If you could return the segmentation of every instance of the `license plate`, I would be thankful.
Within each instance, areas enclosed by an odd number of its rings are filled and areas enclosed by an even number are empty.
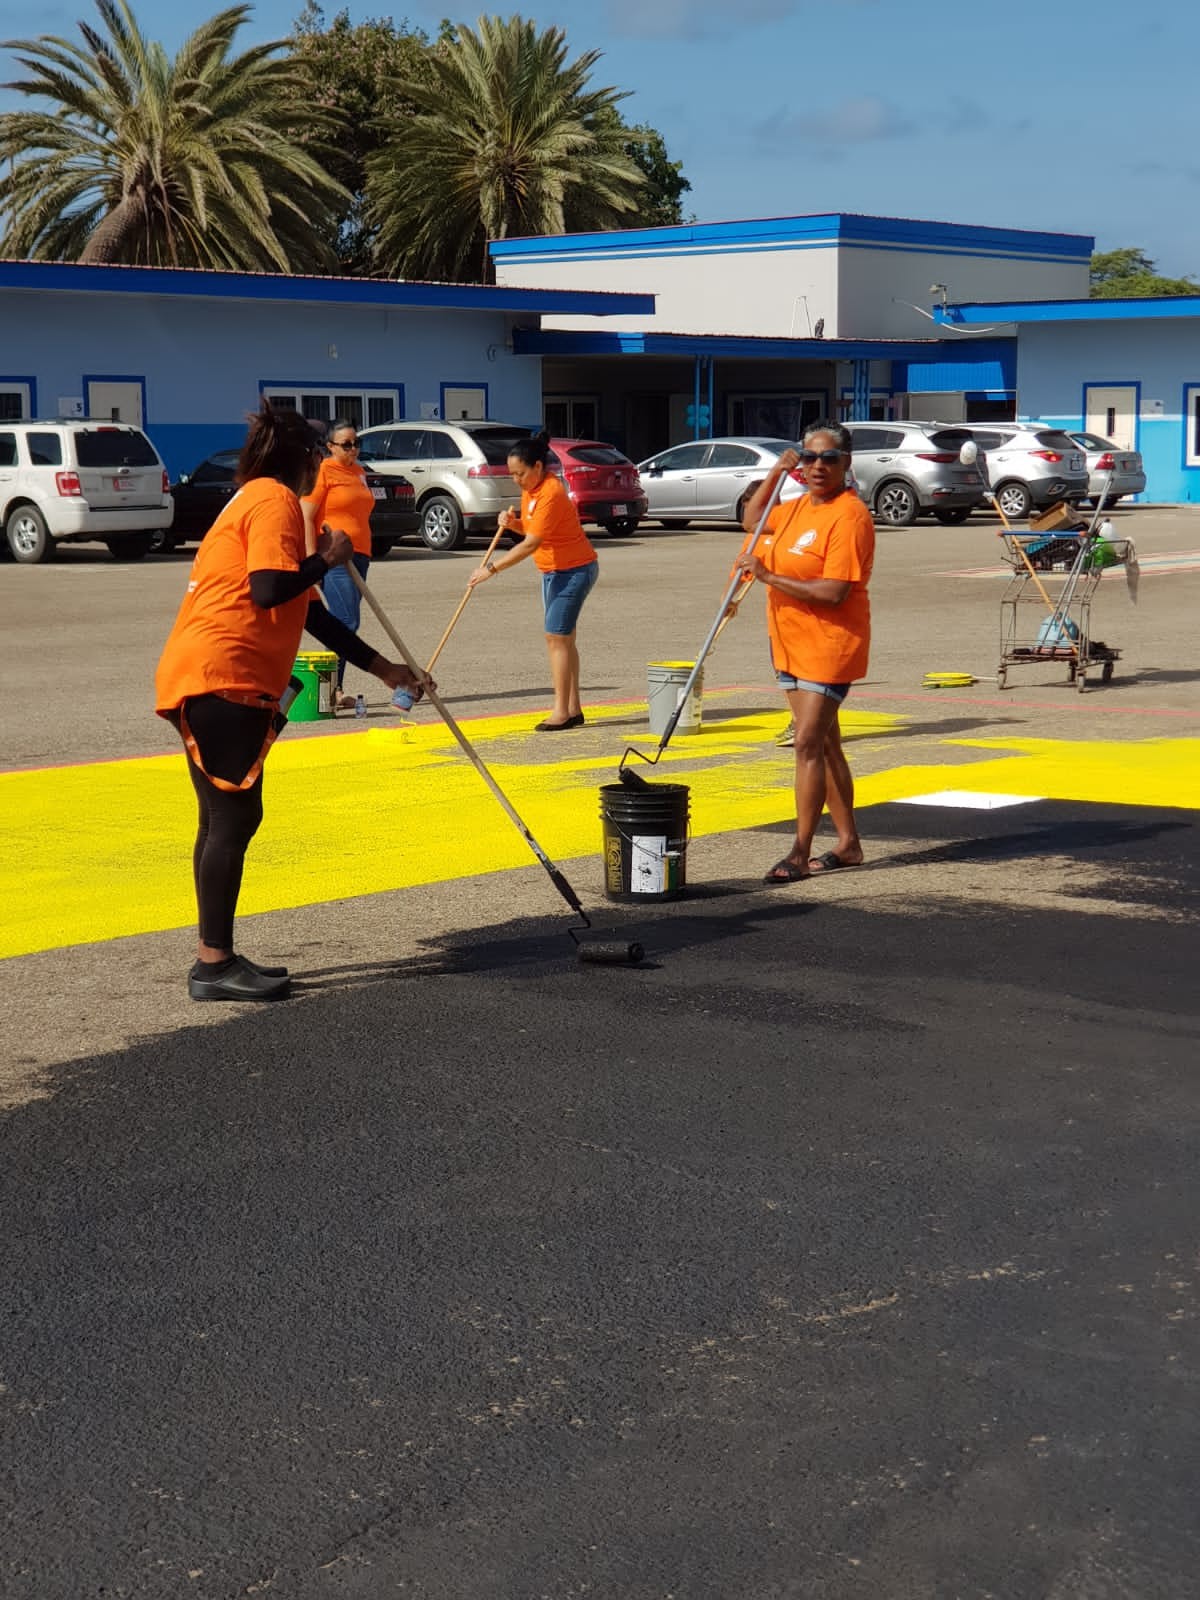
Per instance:
[[[126,491],[131,487],[127,480],[120,478],[111,479],[112,489],[117,492],[122,492]]]
[[[627,504],[615,504],[613,507],[613,514],[619,516],[623,516],[628,514],[628,508]]]
[[[377,500],[383,500],[387,498],[387,491],[385,487],[375,485],[372,489],[373,498]]]

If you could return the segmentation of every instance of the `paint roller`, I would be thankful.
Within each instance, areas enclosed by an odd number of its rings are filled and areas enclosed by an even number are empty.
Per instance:
[[[605,940],[598,937],[585,941],[584,936],[592,931],[592,923],[569,881],[541,847],[466,736],[400,637],[377,598],[351,563],[346,569],[404,662],[422,686],[424,695],[435,708],[450,732],[547,873],[556,890],[570,908],[582,920],[582,928],[568,928],[579,961],[588,964],[636,965],[644,958],[644,947],[636,941]]]

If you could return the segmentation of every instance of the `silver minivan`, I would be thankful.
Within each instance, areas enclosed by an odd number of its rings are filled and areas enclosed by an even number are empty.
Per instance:
[[[1024,522],[1032,509],[1044,507],[1059,501],[1078,502],[1089,495],[1089,478],[1085,453],[1066,432],[1034,422],[1009,422],[1001,423],[959,423],[945,425],[972,437],[985,457],[990,487],[1002,512],[1010,522]]]
[[[985,487],[979,467],[962,463],[959,452],[968,435],[950,425],[919,422],[862,422],[846,423],[853,442],[852,466],[860,495],[869,506],[877,522],[894,527],[909,526],[920,514],[930,514],[944,524],[963,523],[985,499]]]

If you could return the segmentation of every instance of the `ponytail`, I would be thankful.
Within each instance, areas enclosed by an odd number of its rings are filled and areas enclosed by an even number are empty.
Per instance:
[[[303,483],[318,442],[310,425],[299,413],[290,409],[276,408],[265,395],[258,411],[248,418],[248,432],[239,457],[236,480],[240,486],[261,477],[273,477],[295,490]]]
[[[508,454],[510,458],[516,458],[526,466],[540,465],[546,469],[550,454],[549,442],[551,436],[543,430],[536,434],[518,439],[509,447]]]

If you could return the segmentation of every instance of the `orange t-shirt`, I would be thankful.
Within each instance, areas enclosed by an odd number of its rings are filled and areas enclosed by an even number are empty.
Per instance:
[[[248,574],[257,570],[298,571],[305,554],[303,514],[296,494],[273,478],[258,478],[243,487],[225,507],[200,546],[191,569],[188,589],[159,662],[156,677],[156,708],[160,714],[178,708],[187,697],[229,690],[278,698],[287,684],[301,639],[312,588],[279,607],[266,611],[252,602]]]
[[[314,490],[304,501],[315,508],[318,535],[323,523],[328,522],[334,529],[344,531],[350,538],[356,552],[369,557],[372,553],[370,521],[375,502],[371,489],[367,486],[363,469],[354,463],[346,464],[326,458],[321,461]]]
[[[870,638],[870,609],[867,588],[874,560],[875,534],[872,516],[858,495],[846,489],[831,502],[816,505],[808,495],[773,508],[766,525],[771,536],[760,542],[759,553],[767,571],[796,580],[826,579],[850,582],[850,590],[839,605],[804,602],[768,586],[767,617],[774,668],[817,682],[841,683],[859,680],[867,674]]]
[[[584,533],[577,512],[561,480],[548,471],[542,482],[534,492],[522,491],[520,520],[522,533],[542,540],[533,557],[536,566],[543,572],[564,571],[587,565],[597,559],[596,552]]]

